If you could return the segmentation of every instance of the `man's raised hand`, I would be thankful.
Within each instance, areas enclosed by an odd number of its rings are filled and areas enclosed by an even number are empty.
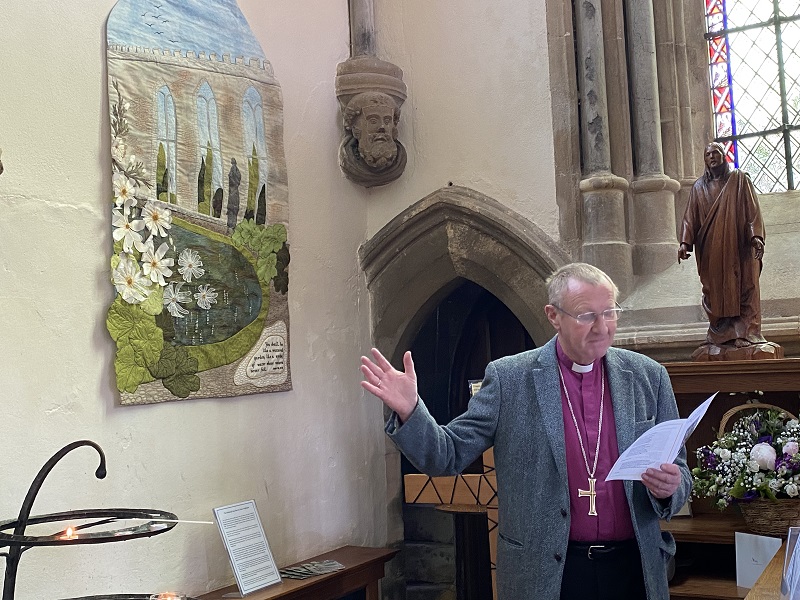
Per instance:
[[[406,422],[416,408],[417,400],[417,379],[410,350],[404,353],[403,360],[404,372],[394,369],[389,362],[376,348],[372,348],[373,360],[362,355],[360,369],[365,379],[360,383],[363,388],[380,399],[392,410],[396,412],[401,422]]]

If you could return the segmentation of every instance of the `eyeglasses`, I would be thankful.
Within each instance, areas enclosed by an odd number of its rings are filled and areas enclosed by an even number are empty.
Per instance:
[[[590,325],[594,324],[599,316],[602,316],[604,321],[617,321],[620,315],[624,310],[615,302],[616,307],[604,310],[600,313],[590,312],[582,313],[578,315],[574,315],[568,312],[557,305],[553,304],[553,307],[576,320],[576,321],[582,325]]]

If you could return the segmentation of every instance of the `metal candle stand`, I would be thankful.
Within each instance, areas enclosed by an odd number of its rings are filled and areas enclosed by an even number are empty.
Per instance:
[[[157,510],[116,508],[76,510],[30,517],[30,513],[34,501],[45,479],[57,462],[74,449],[83,446],[90,446],[98,452],[101,461],[94,475],[100,480],[106,477],[105,455],[99,445],[89,440],[80,440],[67,445],[52,456],[41,469],[33,481],[24,500],[17,519],[0,522],[0,548],[8,547],[8,551],[0,552],[6,559],[6,564],[2,600],[14,600],[17,570],[22,553],[36,546],[62,546],[116,542],[157,535],[170,530],[176,525],[177,517],[172,513]],[[29,536],[24,534],[27,526],[45,523],[67,522],[94,518],[94,521],[74,526],[51,535],[41,536]],[[108,529],[100,531],[82,531],[126,519],[133,519],[147,521],[141,525],[119,529]],[[117,595],[113,596],[93,596],[83,599],[146,598],[150,596]],[[5,532],[13,529],[12,535]]]

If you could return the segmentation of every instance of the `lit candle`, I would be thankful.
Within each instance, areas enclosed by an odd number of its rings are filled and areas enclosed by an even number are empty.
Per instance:
[[[158,594],[154,594],[150,596],[150,600],[186,600],[186,595],[182,594],[170,592],[166,592]]]
[[[77,539],[78,535],[72,527],[71,526],[66,529],[65,534],[60,539],[70,540]]]

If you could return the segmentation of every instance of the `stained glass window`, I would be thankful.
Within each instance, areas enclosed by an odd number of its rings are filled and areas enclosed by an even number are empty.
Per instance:
[[[759,193],[779,192],[795,188],[800,178],[800,0],[705,0],[710,82],[715,139],[724,144],[728,160],[749,174]]]

